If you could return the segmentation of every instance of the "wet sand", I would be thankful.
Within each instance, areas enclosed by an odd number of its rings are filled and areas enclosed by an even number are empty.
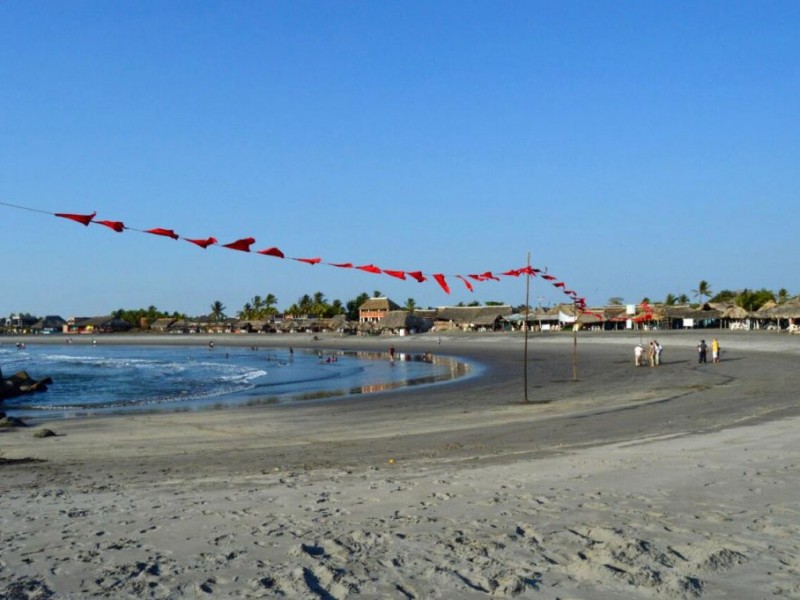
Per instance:
[[[451,354],[482,363],[482,375],[440,386],[360,396],[297,407],[271,407],[42,422],[31,428],[0,432],[0,597],[154,597],[441,598],[518,597],[545,598],[800,597],[800,479],[800,412],[797,401],[800,337],[763,332],[658,332],[665,349],[661,368],[633,367],[633,349],[640,335],[580,333],[578,342],[577,381],[573,381],[573,340],[570,334],[530,336],[527,403],[523,402],[523,336],[506,334],[357,338],[286,336],[213,337],[218,344],[386,350],[391,343],[401,352]],[[701,335],[709,339],[719,333],[723,362],[698,366],[694,348]],[[59,434],[39,440],[32,434],[45,426]],[[146,341],[206,343],[190,338],[158,340],[148,336]]]

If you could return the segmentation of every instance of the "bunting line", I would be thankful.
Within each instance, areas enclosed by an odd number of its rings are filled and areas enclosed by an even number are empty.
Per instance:
[[[448,275],[443,273],[426,274],[419,270],[412,271],[380,268],[372,263],[357,265],[351,262],[328,262],[319,257],[302,257],[286,256],[284,252],[276,247],[267,247],[253,253],[280,259],[289,259],[313,266],[321,263],[331,267],[354,269],[377,275],[386,275],[403,280],[411,279],[423,284],[431,277],[446,294],[452,293],[447,277],[459,279],[470,292],[474,292],[473,282],[501,281],[501,277],[538,276],[569,297],[576,307],[583,312],[586,308],[586,300],[574,290],[567,288],[566,283],[544,270],[527,265],[523,267],[499,272],[488,271],[463,274]],[[1,206],[45,214],[72,221],[86,227],[91,224],[100,225],[118,233],[122,233],[128,230],[177,240],[181,239],[205,250],[211,246],[217,246],[228,249],[247,253],[251,253],[251,248],[256,242],[256,238],[246,237],[228,243],[220,244],[216,237],[198,238],[183,237],[171,229],[158,227],[147,229],[138,229],[124,225],[123,221],[104,219],[96,219],[97,211],[88,214],[47,211],[0,201]]]

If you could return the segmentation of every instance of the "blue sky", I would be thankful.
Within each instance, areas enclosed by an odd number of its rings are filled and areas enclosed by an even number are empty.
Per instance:
[[[476,283],[472,294],[453,276],[525,266],[546,267],[595,306],[616,296],[630,302],[688,293],[706,279],[713,290],[767,287],[799,293],[797,192],[800,187],[800,6],[797,2],[137,2],[11,2],[0,3],[0,201],[48,212],[90,213],[140,229],[164,226],[186,237],[257,238],[253,250],[276,246],[291,256],[446,274],[453,292],[448,297],[437,285],[226,250],[93,225],[88,228],[41,213],[0,206],[3,272],[0,316],[21,310],[35,314],[92,315],[147,306],[199,316],[217,299],[233,314],[255,295],[275,294],[282,309],[316,290],[343,301],[378,290],[402,304],[411,296],[420,306],[498,300],[520,305],[525,299],[524,278]],[[548,283],[532,280],[532,305],[566,298]]]

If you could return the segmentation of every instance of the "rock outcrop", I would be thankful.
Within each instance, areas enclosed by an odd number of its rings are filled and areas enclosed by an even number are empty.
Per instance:
[[[7,378],[0,377],[0,403],[4,400],[26,394],[47,391],[47,385],[52,384],[52,379],[48,377],[40,380],[34,380],[26,371],[21,371]]]

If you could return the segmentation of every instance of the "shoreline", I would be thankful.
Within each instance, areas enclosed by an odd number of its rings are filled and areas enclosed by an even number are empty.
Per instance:
[[[799,503],[800,443],[796,364],[800,338],[718,333],[724,351],[721,364],[696,365],[693,333],[643,332],[666,345],[662,368],[634,368],[633,347],[640,335],[579,335],[578,381],[572,381],[572,336],[531,336],[529,392],[536,403],[522,403],[522,336],[449,335],[401,338],[308,340],[322,347],[384,349],[393,343],[399,352],[426,350],[476,360],[486,367],[482,376],[421,389],[412,388],[309,406],[259,408],[127,417],[109,416],[46,423],[58,436],[35,440],[32,429],[0,432],[0,467],[5,477],[0,502],[0,595],[22,584],[63,597],[194,597],[210,593],[252,597],[391,598],[508,597],[565,598],[758,597],[766,593],[800,598]],[[295,336],[284,344],[302,347]]]

